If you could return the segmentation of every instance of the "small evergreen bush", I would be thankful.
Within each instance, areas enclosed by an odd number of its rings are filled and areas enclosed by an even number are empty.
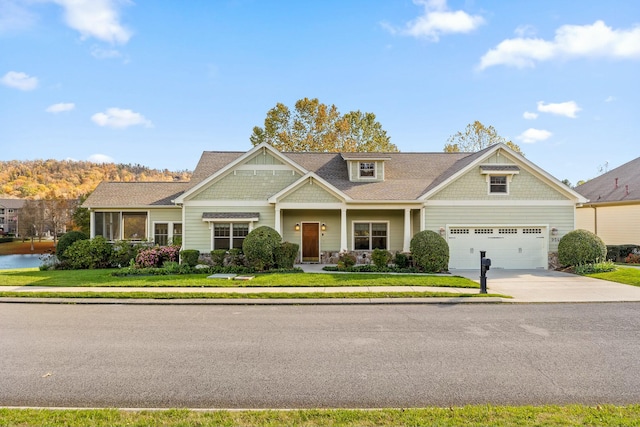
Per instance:
[[[558,247],[558,255],[559,263],[563,266],[575,266],[594,263],[602,261],[606,259],[607,249],[603,241],[595,234],[586,230],[579,229],[570,232],[561,238]]]
[[[274,259],[276,268],[281,269],[293,269],[295,262],[299,249],[299,245],[294,243],[288,242],[283,242],[274,249]]]
[[[262,226],[253,230],[245,237],[242,249],[249,265],[259,271],[267,270],[276,266],[274,255],[274,251],[280,244],[282,239],[279,233],[275,230],[266,226]]]
[[[449,249],[448,244],[444,238],[434,231],[426,230],[415,234],[410,243],[410,247],[415,265],[424,271],[430,273],[436,273],[448,270],[449,254]]]
[[[224,249],[218,249],[210,252],[211,258],[213,265],[218,266],[223,266],[224,264],[225,257],[227,256],[227,251]]]
[[[386,250],[382,249],[374,249],[371,256],[372,261],[375,267],[380,270],[385,269],[390,261],[392,257],[391,253]]]
[[[135,244],[131,242],[125,240],[121,240],[113,243],[112,247],[113,249],[113,253],[112,260],[114,265],[122,267],[127,266],[133,261],[135,262],[136,257],[138,253],[143,247],[139,244]]]
[[[198,261],[200,254],[199,250],[187,249],[188,250],[184,250],[180,251],[180,256],[182,265],[183,264],[185,264],[191,267],[195,267],[198,263]]]
[[[395,254],[393,261],[396,267],[401,269],[406,268],[409,266],[409,258],[405,253],[399,252]]]
[[[80,231],[70,231],[61,236],[56,246],[56,255],[59,260],[65,260],[65,251],[75,242],[79,240],[88,240],[89,238],[86,234]]]

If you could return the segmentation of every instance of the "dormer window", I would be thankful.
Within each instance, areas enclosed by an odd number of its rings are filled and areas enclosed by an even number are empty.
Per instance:
[[[359,165],[359,177],[362,178],[375,178],[376,176],[376,170],[375,166],[376,166],[375,162],[360,162]]]

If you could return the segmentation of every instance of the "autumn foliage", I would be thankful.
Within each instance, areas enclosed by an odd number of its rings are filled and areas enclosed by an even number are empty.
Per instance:
[[[81,196],[92,192],[101,181],[133,182],[140,181],[188,181],[191,175],[189,171],[172,172],[167,170],[158,170],[139,165],[106,163],[94,163],[86,161],[58,160],[51,160],[5,161],[0,161],[0,198],[14,198],[33,199],[56,198],[75,199]]]

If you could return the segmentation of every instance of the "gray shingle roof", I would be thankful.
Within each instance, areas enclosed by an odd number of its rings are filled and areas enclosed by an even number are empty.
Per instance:
[[[7,209],[21,209],[24,205],[26,200],[22,199],[0,199],[0,206]]]
[[[576,191],[591,201],[588,203],[599,203],[622,202],[640,201],[640,157],[633,160],[614,169],[575,188]]]
[[[189,182],[101,182],[83,204],[83,207],[94,208],[109,208],[143,207],[147,206],[151,207],[176,206],[171,201],[179,195],[189,186]]]

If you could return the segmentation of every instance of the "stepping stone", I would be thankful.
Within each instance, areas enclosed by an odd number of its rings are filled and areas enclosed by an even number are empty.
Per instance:
[[[253,276],[238,276],[234,277],[234,280],[251,280],[255,277]]]
[[[236,274],[214,274],[206,277],[209,279],[225,279],[229,280],[234,278],[238,275]]]

